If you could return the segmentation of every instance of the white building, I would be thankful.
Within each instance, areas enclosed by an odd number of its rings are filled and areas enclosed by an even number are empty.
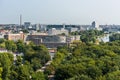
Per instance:
[[[78,31],[78,28],[70,28],[70,32],[74,32]]]
[[[41,24],[40,27],[40,32],[46,32],[47,28],[47,25]]]
[[[36,31],[40,30],[40,24],[36,24],[35,27]]]
[[[68,33],[68,30],[67,30],[63,28],[62,28],[59,30],[58,30],[54,28],[50,29],[48,31],[49,36],[50,35],[56,35],[60,34],[65,33],[65,35],[68,35],[69,31]]]
[[[65,43],[66,43],[66,36],[59,36],[60,40],[60,42]]]
[[[0,53],[7,53],[9,51],[7,49],[1,48],[0,49]]]

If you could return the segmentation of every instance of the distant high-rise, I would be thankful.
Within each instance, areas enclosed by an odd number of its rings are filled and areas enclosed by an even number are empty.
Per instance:
[[[97,24],[94,20],[92,23],[92,28],[98,29],[99,27],[98,22]]]
[[[22,15],[20,15],[20,27],[22,27]]]
[[[31,22],[24,22],[24,26],[26,30],[27,29],[31,26]]]
[[[64,22],[63,27],[65,30],[65,24]]]
[[[36,32],[37,31],[40,30],[40,24],[36,24],[35,27]]]
[[[88,27],[87,30],[102,30],[102,28],[100,28],[99,24],[97,22],[93,21],[91,25],[91,26]]]

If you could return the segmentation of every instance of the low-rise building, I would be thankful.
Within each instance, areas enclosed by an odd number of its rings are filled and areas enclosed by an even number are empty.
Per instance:
[[[26,39],[26,41],[31,41],[37,45],[43,44],[44,45],[48,48],[57,48],[59,46],[65,46],[67,44],[66,41],[66,36],[62,36],[52,35],[28,35]]]
[[[67,30],[63,28],[59,29],[53,28],[51,29],[49,29],[48,32],[49,35],[56,35],[64,33],[66,35],[70,34],[69,33],[68,30]]]
[[[70,43],[74,41],[79,41],[80,39],[80,35],[76,35],[72,36],[68,36],[66,40],[68,44],[69,43]]]
[[[77,27],[75,28],[71,27],[67,29],[70,31],[68,32],[74,32],[79,31]]]
[[[7,53],[9,51],[7,49],[1,48],[0,49],[0,53]]]
[[[19,32],[21,33],[13,34],[11,33],[4,35],[4,38],[8,40],[18,41],[19,40],[24,40],[24,36],[23,32]]]
[[[53,59],[55,54],[57,51],[56,49],[48,49],[51,59],[52,60]]]

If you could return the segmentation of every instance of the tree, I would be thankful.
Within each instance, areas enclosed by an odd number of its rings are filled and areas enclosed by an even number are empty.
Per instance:
[[[98,77],[102,75],[102,71],[97,67],[95,66],[91,66],[87,68],[87,73],[92,79],[96,79]]]
[[[41,46],[34,46],[33,48],[35,52],[35,54],[33,54],[33,57],[39,58],[41,61],[42,66],[43,65],[48,61],[50,60],[50,56],[48,50],[44,45],[39,45]]]
[[[0,67],[0,80],[2,80],[2,71],[3,71],[2,67]]]
[[[63,33],[60,35],[64,36],[67,34]]]
[[[25,29],[23,31],[22,29],[23,33],[29,33],[29,31]]]
[[[106,76],[106,80],[120,80],[120,76],[118,75],[120,75],[120,71],[118,70],[119,71],[115,71],[107,74]]]
[[[55,69],[52,65],[48,65],[50,66],[47,66],[44,72],[45,74],[50,75],[55,73]]]
[[[12,45],[15,43],[13,41],[7,40],[5,43],[6,49],[11,51],[12,49]]]
[[[64,58],[62,55],[64,54],[62,53],[58,55],[58,52],[55,56],[53,60],[52,65],[49,66],[55,67],[55,80],[87,80],[118,80],[120,79],[118,75],[119,75],[120,63],[120,57],[119,50],[120,52],[119,45],[120,47],[119,41],[115,41],[115,42],[106,43],[98,45],[92,44],[81,46],[76,46],[72,48],[72,51],[70,55],[64,55]],[[51,74],[52,70],[48,68],[48,73],[45,74]],[[58,49],[61,50],[61,48]],[[71,49],[70,47],[69,49]]]
[[[26,64],[18,66],[18,71],[17,69],[18,76],[18,80],[30,80],[31,79],[30,75],[31,77],[32,71],[30,64]]]
[[[19,68],[14,65],[11,67],[10,78],[12,80],[17,80],[19,75],[18,70]],[[14,67],[13,68],[13,66],[14,66]]]
[[[113,34],[109,37],[110,41],[120,40],[120,34],[118,32],[117,34]]]
[[[17,56],[16,65],[18,65],[18,66],[23,64],[23,61],[21,56]]]
[[[102,31],[94,30],[87,30],[89,31],[85,31],[80,33],[81,35],[80,39],[82,40],[80,41],[87,43],[92,43],[90,42],[94,43],[95,43],[95,42],[97,38],[97,36],[99,36],[103,34],[103,32]]]
[[[12,50],[14,53],[17,49],[17,48],[16,44],[12,44]]]
[[[45,77],[43,73],[41,72],[36,72],[32,74],[32,80],[45,80]]]
[[[4,42],[6,42],[4,41],[6,40],[1,38],[0,40],[0,44]]]
[[[64,58],[65,58],[65,55],[63,53],[57,52],[55,55],[55,57],[52,63],[52,64],[55,68],[59,66]]]
[[[34,70],[35,71],[41,68],[42,67],[41,62],[39,58],[34,58],[32,59],[31,60],[31,64]]]
[[[75,76],[71,78],[67,79],[68,80],[92,80],[92,78],[91,78],[86,75],[77,75],[79,76]]]
[[[6,49],[11,51],[15,52],[17,48],[16,44],[12,41],[11,40],[7,40],[6,42],[5,40],[5,45]]]
[[[19,40],[18,40],[16,44],[17,46],[17,51],[20,52],[24,52],[25,50],[25,45],[23,41]]]
[[[10,74],[10,69],[12,65],[12,61],[10,61],[14,59],[10,59],[8,55],[8,53],[3,53],[1,54],[0,55],[0,62],[3,69],[2,76],[3,80],[9,80]],[[11,55],[12,55],[12,54],[11,53]]]

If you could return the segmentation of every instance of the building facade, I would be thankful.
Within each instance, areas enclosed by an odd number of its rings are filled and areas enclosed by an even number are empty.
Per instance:
[[[4,38],[8,40],[18,41],[19,40],[24,40],[25,35],[21,32],[17,34],[10,34],[12,33],[4,35]]]
[[[67,30],[63,28],[57,30],[56,28],[51,28],[53,29],[49,29],[48,32],[49,35],[56,35],[64,33],[66,35],[70,34],[69,33],[68,30]]]

